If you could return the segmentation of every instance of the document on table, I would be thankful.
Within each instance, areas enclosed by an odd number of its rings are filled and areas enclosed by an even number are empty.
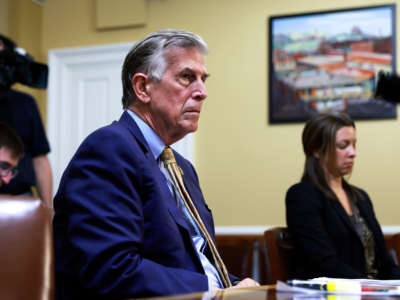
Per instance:
[[[316,282],[325,283],[331,280],[347,280],[356,281],[363,285],[367,285],[367,286],[371,285],[384,286],[396,286],[400,287],[400,280],[386,280],[366,279],[347,279],[335,278],[323,277],[319,277],[317,278],[311,279],[310,281]]]
[[[400,296],[400,280],[381,280],[359,279],[353,279],[331,278],[322,277],[309,280],[288,280],[286,283],[278,280],[276,287],[277,292],[296,293],[301,293],[311,295],[331,294],[344,295],[365,295],[388,296]]]

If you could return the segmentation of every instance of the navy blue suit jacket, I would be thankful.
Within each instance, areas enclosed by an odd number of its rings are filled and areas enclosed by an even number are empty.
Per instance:
[[[78,149],[64,173],[54,201],[55,215],[53,224],[56,262],[56,289],[57,299],[92,299],[110,298],[114,299],[176,294],[208,290],[208,281],[191,239],[187,225],[170,191],[155,159],[134,120],[125,111],[120,120],[98,130],[88,136]],[[177,162],[183,171],[185,185],[209,232],[214,238],[214,227],[212,215],[204,200],[194,167],[185,159],[175,152]]]

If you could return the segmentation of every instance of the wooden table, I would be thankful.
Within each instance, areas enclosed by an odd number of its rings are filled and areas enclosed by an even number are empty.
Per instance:
[[[266,285],[262,286],[250,288],[223,290],[216,293],[207,292],[203,293],[194,293],[182,295],[165,297],[147,298],[145,300],[307,300],[376,300],[395,300],[400,298],[394,297],[366,296],[356,295],[327,295],[319,294],[309,295],[297,293],[278,293],[275,289],[275,285]]]
[[[262,299],[264,300],[269,299],[267,295],[271,292],[271,297],[276,294],[275,289],[275,285],[266,285],[264,286],[255,287],[247,288],[235,289],[225,290],[221,290],[217,292],[204,292],[194,293],[182,295],[161,297],[142,298],[148,300],[223,300],[246,300],[257,300]],[[277,298],[270,298],[274,300]]]

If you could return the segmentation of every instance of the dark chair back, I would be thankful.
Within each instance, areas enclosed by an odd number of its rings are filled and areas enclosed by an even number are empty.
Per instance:
[[[265,231],[264,235],[267,252],[268,271],[267,278],[267,284],[275,284],[277,280],[284,281],[290,278],[292,268],[293,260],[293,256],[294,250],[292,240],[288,231],[286,227],[275,227]]]
[[[397,234],[393,234],[390,238],[390,241],[388,249],[387,249],[395,262],[399,267],[400,263],[400,233],[395,233]]]
[[[0,299],[15,300],[19,299],[42,300],[49,300],[54,299],[53,247],[52,240],[51,220],[52,216],[51,209],[43,205],[40,199],[16,197],[3,197],[0,197]]]
[[[262,234],[220,234],[216,236],[216,244],[220,254],[227,268],[230,273],[237,276],[242,279],[248,277],[252,278],[262,284],[266,284],[266,273],[267,275],[265,256],[266,249],[265,251],[264,239]]]

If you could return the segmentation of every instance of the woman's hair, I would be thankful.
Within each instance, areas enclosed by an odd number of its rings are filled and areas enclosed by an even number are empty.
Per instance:
[[[345,113],[334,112],[336,113],[322,113],[314,115],[306,124],[303,131],[302,136],[303,149],[306,157],[304,171],[300,182],[310,182],[317,186],[329,199],[337,200],[336,196],[329,186],[326,179],[324,170],[319,159],[324,159],[326,170],[332,173],[336,171],[336,135],[339,129],[345,126],[350,126],[355,128],[355,122]],[[355,200],[362,197],[360,193],[343,179],[343,187],[351,199]]]

